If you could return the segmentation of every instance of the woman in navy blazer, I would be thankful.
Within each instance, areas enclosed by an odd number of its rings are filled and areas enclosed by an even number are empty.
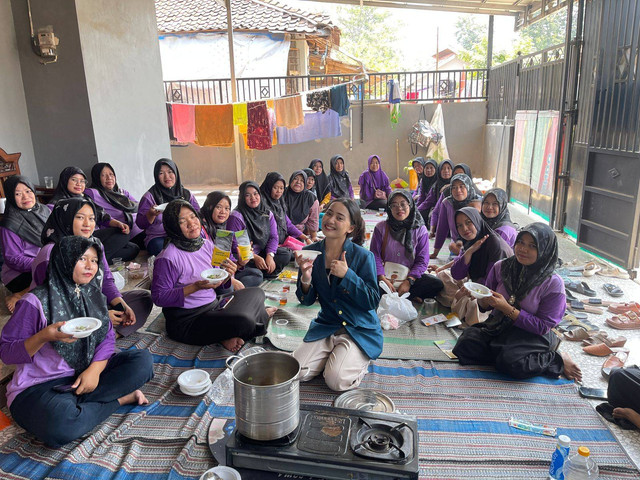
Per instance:
[[[312,305],[318,298],[321,308],[318,317],[313,320],[301,346],[294,352],[294,356],[307,371],[301,380],[307,381],[324,371],[325,381],[332,390],[342,391],[357,387],[368,370],[369,360],[379,357],[383,346],[383,336],[379,320],[376,313],[380,298],[377,282],[375,260],[373,254],[361,246],[364,238],[364,223],[357,204],[353,199],[339,198],[329,203],[322,220],[322,230],[326,239],[304,248],[322,252],[313,260],[304,260],[297,253],[296,260],[300,268],[296,294],[302,305]]]

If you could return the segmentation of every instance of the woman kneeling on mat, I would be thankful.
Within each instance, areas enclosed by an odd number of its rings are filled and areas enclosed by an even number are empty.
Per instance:
[[[496,263],[488,275],[485,285],[492,290],[493,296],[478,300],[480,308],[494,310],[485,322],[476,324],[464,330],[453,350],[462,365],[476,364],[483,365],[495,365],[496,369],[516,378],[528,378],[540,375],[556,377],[562,374],[568,379],[580,381],[582,377],[581,370],[566,353],[556,352],[560,339],[550,330],[562,321],[566,306],[566,300],[563,281],[554,271],[559,256],[556,235],[548,225],[541,223],[533,223],[524,228],[517,236],[514,249],[514,256]]]
[[[308,381],[323,371],[326,383],[332,390],[343,391],[357,387],[367,372],[369,361],[379,356],[383,346],[382,330],[376,312],[380,298],[376,277],[376,267],[373,253],[361,247],[365,231],[358,204],[353,199],[341,198],[332,201],[328,206],[322,220],[322,230],[325,236],[325,240],[303,248],[322,252],[313,260],[305,260],[297,253],[296,260],[300,268],[296,294],[302,305],[312,305],[318,298],[321,308],[319,314],[312,322],[304,338],[304,342],[294,353],[294,357],[308,370],[301,380]]]
[[[96,239],[70,236],[62,239],[52,250],[46,282],[25,295],[16,305],[16,310],[2,331],[0,339],[0,357],[5,364],[16,364],[16,372],[7,387],[7,402],[14,420],[21,426],[51,447],[59,447],[85,434],[107,418],[123,404],[148,404],[143,393],[138,389],[153,377],[153,361],[149,351],[133,349],[114,354],[115,340],[107,309],[106,299],[101,290],[102,271],[101,267],[102,248]],[[87,337],[78,339],[59,330],[67,320],[85,316],[99,319],[102,325]]]
[[[218,342],[232,352],[238,351],[246,340],[265,333],[265,327],[270,313],[264,308],[265,294],[259,287],[247,288],[234,292],[232,296],[217,298],[215,290],[222,282],[211,283],[201,277],[201,273],[210,268],[214,244],[201,236],[202,226],[197,212],[189,202],[182,200],[172,200],[163,213],[163,225],[167,240],[167,244],[155,261],[151,291],[154,303],[162,308],[166,319],[166,327],[169,337],[176,341],[192,345],[206,345]]]

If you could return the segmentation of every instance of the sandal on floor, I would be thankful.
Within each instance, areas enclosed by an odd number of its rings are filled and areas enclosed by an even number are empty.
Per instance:
[[[606,319],[605,323],[609,326],[616,329],[627,330],[636,329],[640,329],[640,319],[633,313],[633,317],[626,315],[620,314]]]
[[[570,290],[590,297],[596,297],[596,292],[592,289],[590,287],[586,282],[578,282],[567,280],[569,281],[565,281],[565,287]]]
[[[622,336],[615,338],[608,337],[607,333],[604,331],[602,331],[597,333],[582,341],[582,344],[586,346],[589,345],[596,345],[601,343],[606,345],[612,348],[623,347],[626,343],[627,339]]]
[[[585,341],[591,337],[588,331],[582,327],[578,326],[578,327],[563,334],[563,338],[569,341]]]
[[[640,314],[640,305],[636,302],[627,302],[625,303],[612,303],[608,308],[609,311],[613,313],[623,314],[627,314],[628,312],[632,312],[636,314]]]
[[[608,379],[611,373],[614,368],[623,368],[629,354],[628,350],[626,351],[621,351],[617,352],[606,359],[601,369],[601,372],[604,378]]]
[[[629,279],[629,274],[625,271],[619,269],[615,267],[605,267],[600,270],[597,274],[603,276],[624,279]]]
[[[605,283],[604,285],[603,283],[603,288],[610,296],[615,297],[620,297],[624,295],[624,292],[617,286],[613,284],[609,283]]]
[[[629,353],[629,349],[617,348],[611,348],[603,343],[593,345],[589,345],[582,348],[584,352],[590,355],[603,357],[617,353]]]
[[[602,314],[604,311],[600,308],[588,305],[582,302],[577,300],[574,300],[570,302],[570,306],[572,310],[576,310],[583,311],[595,314]]]
[[[568,289],[565,289],[565,293],[566,299],[570,301],[577,300],[577,296],[576,298]]]
[[[586,320],[588,317],[586,313],[578,311],[575,311],[570,308],[567,308],[567,312],[572,315],[578,320]]]
[[[584,266],[583,273],[582,271],[583,276],[588,277],[595,275],[595,273],[601,270],[601,267],[594,262],[589,262]]]

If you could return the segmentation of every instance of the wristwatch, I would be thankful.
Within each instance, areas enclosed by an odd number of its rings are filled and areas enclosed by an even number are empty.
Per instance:
[[[412,277],[407,277],[407,279],[409,282],[412,287],[414,285],[416,280]]]
[[[272,257],[276,256],[275,255],[275,253],[273,252],[269,252],[268,255]]]

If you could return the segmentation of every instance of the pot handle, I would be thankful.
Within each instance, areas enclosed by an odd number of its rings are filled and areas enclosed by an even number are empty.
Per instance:
[[[306,375],[310,369],[308,368],[310,367],[301,367],[298,375],[296,378],[296,380],[300,381],[300,379]]]
[[[237,355],[231,355],[233,356],[229,356],[225,361],[226,368],[231,369],[232,369],[233,365],[230,362],[233,360],[238,360],[243,358]]]

